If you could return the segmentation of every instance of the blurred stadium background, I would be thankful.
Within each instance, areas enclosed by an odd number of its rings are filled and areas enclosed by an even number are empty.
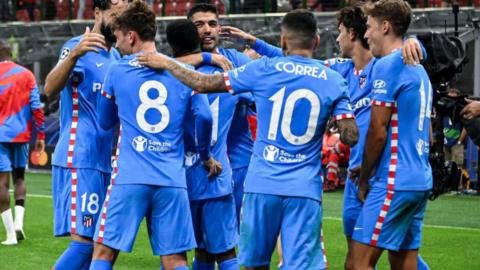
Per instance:
[[[70,38],[84,33],[86,26],[93,26],[92,0],[9,0],[9,16],[0,25],[0,37],[8,40],[14,51],[14,61],[34,71],[41,93],[43,89],[45,77],[57,61],[60,47]],[[238,27],[271,43],[278,44],[281,18],[293,6],[310,8],[316,12],[321,39],[321,44],[316,53],[316,58],[323,59],[338,55],[338,47],[335,41],[338,33],[334,12],[351,1],[311,0],[276,1],[272,0],[189,1],[185,0],[147,0],[157,14],[158,34],[156,40],[158,49],[164,53],[169,53],[165,35],[166,25],[171,21],[185,16],[187,10],[196,2],[211,2],[217,5],[222,14],[221,23]],[[42,100],[46,103],[47,159],[29,161],[30,174],[26,176],[28,194],[25,230],[29,239],[16,247],[0,247],[0,269],[49,269],[67,244],[67,239],[55,239],[52,235],[52,211],[50,174],[37,173],[50,171],[51,154],[58,137],[58,103],[56,97]],[[425,223],[423,256],[433,269],[480,269],[480,197],[444,196],[429,204]],[[465,42],[467,62],[453,79],[455,85],[460,88],[463,94],[480,96],[480,32],[477,25],[480,14],[480,0],[459,1],[461,6],[458,16],[459,34]],[[418,35],[433,32],[454,34],[454,17],[451,7],[442,7],[452,1],[432,0],[409,1],[416,8],[409,33]],[[327,253],[332,269],[342,269],[346,249],[343,237],[341,221],[342,192],[334,192],[325,195],[325,229]],[[151,256],[145,228],[139,234],[139,240],[132,254],[120,256],[117,269],[153,269],[158,267],[158,259]],[[472,153],[470,180],[476,183],[478,172],[477,154]],[[241,40],[222,40],[224,47],[244,48]],[[386,269],[385,255],[379,269]],[[276,269],[276,256],[271,269]],[[4,235],[4,229],[0,225],[0,235]]]

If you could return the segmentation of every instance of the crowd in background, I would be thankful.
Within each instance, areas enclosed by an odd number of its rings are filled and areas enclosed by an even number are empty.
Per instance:
[[[324,11],[334,11],[339,9],[346,5],[352,5],[359,0],[262,0],[151,0],[146,0],[158,16],[168,16],[183,15],[193,4],[201,2],[214,3],[222,13],[227,14],[256,13],[277,12],[286,12],[293,9],[304,8],[319,12]],[[27,21],[81,19],[93,19],[92,0],[0,0],[0,21],[4,22],[9,21]],[[453,2],[457,2],[462,6],[471,6],[480,7],[480,0],[463,0],[459,1],[449,0],[407,0],[413,8],[436,7],[449,7]]]

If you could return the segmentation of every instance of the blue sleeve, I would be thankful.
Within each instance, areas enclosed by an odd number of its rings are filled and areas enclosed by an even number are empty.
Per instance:
[[[249,92],[254,90],[257,81],[264,77],[262,77],[263,71],[263,67],[268,58],[260,58],[245,65],[225,73],[224,74],[225,83],[229,92],[233,94],[238,94],[244,92]]]
[[[337,89],[335,89],[341,93],[335,102],[332,114],[336,121],[337,120],[345,119],[350,118],[354,118],[354,116],[350,103],[350,99],[349,94],[348,85],[345,79],[340,79],[336,85]]]
[[[115,78],[112,78],[112,69],[111,67],[107,74],[101,91],[101,95],[99,98],[99,102],[97,106],[97,118],[99,122],[100,127],[105,130],[108,130],[114,127],[118,121],[118,109],[115,103],[115,98],[113,86],[111,82],[113,82]]]
[[[236,50],[234,50],[236,61],[233,63],[236,68],[240,67],[241,66],[245,65],[253,61],[252,60],[252,59],[247,56],[243,53]]]
[[[38,109],[42,109],[43,107],[43,106],[40,100],[40,96],[38,88],[36,84],[35,84],[33,88],[31,89],[29,98],[30,102],[30,106],[32,110]]]
[[[195,119],[195,131],[197,142],[197,150],[200,156],[201,160],[208,160],[210,157],[210,145],[211,141],[212,121],[212,115],[210,110],[207,95],[195,94],[191,98],[191,109]]]
[[[257,53],[263,56],[272,57],[279,57],[283,56],[283,52],[281,48],[272,45],[258,38],[257,38],[255,42],[252,47]]]
[[[253,103],[254,103],[253,95],[249,92],[245,92],[238,95],[238,97],[239,101],[249,105]]]
[[[325,66],[339,73],[344,77],[346,77],[348,71],[351,67],[353,64],[351,59],[339,58],[329,58],[331,59],[324,60],[323,63]]]
[[[374,105],[380,106],[391,106],[395,102],[398,92],[401,88],[398,84],[399,71],[400,67],[398,62],[400,61],[402,66],[403,64],[401,59],[397,59],[397,61],[391,61],[396,59],[388,56],[381,59],[377,62],[373,68],[372,73],[372,87],[373,85],[372,94],[372,101]],[[398,53],[397,56],[400,57]]]

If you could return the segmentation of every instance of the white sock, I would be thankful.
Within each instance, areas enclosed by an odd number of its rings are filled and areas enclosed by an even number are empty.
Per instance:
[[[23,224],[25,209],[23,206],[16,205],[15,207],[15,211],[14,226],[15,230],[22,230],[23,228]]]
[[[7,240],[12,239],[16,239],[16,234],[15,234],[13,218],[11,209],[9,207],[9,209],[1,213],[2,220],[6,230],[7,234]]]

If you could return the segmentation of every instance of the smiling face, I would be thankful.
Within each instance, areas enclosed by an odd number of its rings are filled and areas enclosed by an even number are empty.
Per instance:
[[[210,12],[197,12],[192,15],[191,19],[193,23],[194,23],[198,30],[201,43],[202,51],[212,52],[216,47],[218,43],[220,30],[220,25],[217,17],[214,13]]]
[[[367,39],[369,46],[371,52],[374,57],[381,57],[383,53],[383,50],[384,36],[385,38],[383,26],[379,19],[377,19],[371,16],[368,16],[367,23],[367,30],[365,34],[365,38]]]

